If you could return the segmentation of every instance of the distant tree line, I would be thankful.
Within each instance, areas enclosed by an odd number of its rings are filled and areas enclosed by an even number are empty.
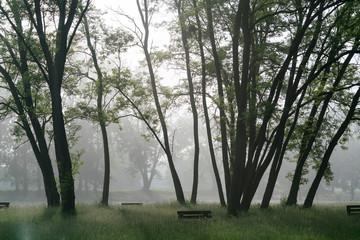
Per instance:
[[[292,182],[286,202],[288,206],[297,204],[299,190],[310,167],[315,168],[316,174],[304,202],[303,208],[311,208],[322,178],[330,182],[333,177],[329,161],[336,146],[347,142],[351,133],[349,125],[359,120],[360,81],[358,59],[360,51],[360,2],[339,0],[315,1],[185,0],[135,0],[139,14],[135,16],[120,10],[113,10],[120,20],[116,28],[107,25],[98,10],[94,8],[90,0],[50,1],[8,0],[0,3],[0,74],[1,83],[0,118],[15,117],[13,135],[28,140],[41,170],[48,206],[60,206],[65,214],[75,214],[74,175],[77,171],[82,152],[70,152],[78,140],[76,120],[87,120],[98,126],[101,132],[104,167],[103,191],[101,204],[108,205],[111,166],[108,128],[110,124],[119,124],[124,117],[139,118],[147,128],[143,130],[145,138],[154,138],[158,144],[146,150],[135,141],[131,147],[132,137],[126,142],[130,157],[148,159],[146,164],[133,162],[143,176],[144,189],[148,190],[160,156],[165,156],[172,178],[177,201],[185,203],[184,191],[174,161],[174,134],[169,131],[171,113],[188,109],[193,119],[193,180],[190,202],[196,205],[199,180],[200,147],[204,139],[199,138],[199,128],[206,127],[208,151],[214,172],[221,206],[227,206],[229,214],[235,216],[241,211],[248,211],[261,181],[264,181],[265,172],[269,172],[260,208],[268,208],[283,161],[288,158],[295,158],[296,167],[289,177]],[[144,56],[137,71],[124,64],[128,49],[139,48]],[[152,41],[156,41],[155,29],[164,27],[168,30],[172,40],[166,48],[152,48]],[[160,70],[166,68],[177,73],[178,79],[163,79]],[[59,180],[57,186],[50,153],[53,144]],[[161,11],[167,11],[169,19],[153,22]],[[221,152],[223,181],[219,169],[216,151]],[[172,84],[164,84],[166,80]]]

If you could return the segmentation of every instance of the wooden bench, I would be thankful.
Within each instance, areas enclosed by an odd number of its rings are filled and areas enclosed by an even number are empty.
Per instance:
[[[183,219],[200,218],[212,218],[212,216],[211,211],[177,211],[178,217],[179,219]]]
[[[348,215],[360,214],[360,205],[348,205],[346,206],[347,212]]]
[[[140,203],[121,203],[122,206],[141,206],[144,204]]]
[[[0,202],[0,208],[9,208],[10,203],[8,202]]]

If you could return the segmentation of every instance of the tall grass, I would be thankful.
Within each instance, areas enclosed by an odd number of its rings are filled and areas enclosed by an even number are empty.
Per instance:
[[[278,205],[267,211],[262,211],[255,206],[247,213],[242,214],[237,218],[229,218],[226,214],[226,210],[216,205],[201,204],[196,206],[181,206],[175,203],[145,205],[141,207],[137,206],[112,206],[105,208],[94,205],[78,205],[76,217],[63,217],[57,209],[48,209],[44,206],[36,207],[11,207],[7,209],[0,209],[0,239],[24,239],[28,240],[49,239],[87,239],[134,239],[159,240],[186,239],[203,240],[239,239],[360,239],[360,216],[347,216],[345,206],[333,205],[327,205],[318,206],[310,210],[302,210],[295,208],[283,208]],[[213,218],[206,220],[177,220],[176,210],[193,209],[212,209]]]

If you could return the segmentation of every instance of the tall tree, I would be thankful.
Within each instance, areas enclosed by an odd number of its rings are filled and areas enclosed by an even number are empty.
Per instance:
[[[329,46],[328,63],[325,69],[318,87],[316,91],[320,95],[314,98],[314,103],[312,107],[308,118],[305,124],[305,128],[301,142],[296,168],[292,179],[292,183],[286,205],[293,205],[297,203],[297,195],[300,187],[303,174],[306,171],[305,166],[316,140],[321,136],[325,136],[321,131],[326,123],[326,116],[332,107],[332,100],[338,91],[343,92],[347,88],[351,88],[354,81],[353,76],[346,76],[345,72],[350,70],[351,60],[359,45],[358,40],[358,36],[349,35],[348,33],[354,26],[353,22],[356,17],[352,16],[353,7],[345,6],[338,11],[337,17],[333,24],[324,30],[327,32],[324,39],[328,38],[329,42]],[[339,69],[339,66],[333,66],[330,62],[336,62],[341,63],[335,59],[337,59],[341,53],[347,51],[349,52],[336,76],[336,69]],[[325,91],[327,84],[331,86],[332,91]],[[346,48],[346,46],[350,46],[353,45],[351,50]],[[331,74],[335,77],[330,78]],[[343,86],[348,85],[348,87]]]
[[[31,69],[32,67],[28,59],[29,55],[29,51],[23,41],[23,38],[31,40],[32,33],[32,29],[25,30],[22,25],[22,14],[24,11],[18,3],[8,1],[9,7],[13,13],[14,23],[17,30],[15,39],[6,38],[5,35],[11,36],[10,32],[4,32],[4,34],[0,34],[2,45],[6,51],[1,54],[4,59],[3,63],[0,67],[0,71],[3,79],[13,99],[3,100],[0,104],[2,105],[1,112],[7,115],[13,113],[18,117],[18,126],[23,130],[31,145],[42,173],[48,207],[60,206],[60,197],[57,188],[45,133],[46,124],[49,120],[46,107],[48,103],[44,96],[48,95],[48,92],[44,91],[42,82],[36,78],[42,79],[39,75]],[[20,73],[16,75],[15,71]]]
[[[319,31],[320,23],[327,24],[335,20],[333,13],[344,5],[343,1],[325,2],[312,2],[304,3],[299,1],[289,5],[284,2],[268,3],[261,1],[256,2],[244,0],[228,4],[218,3],[217,7],[228,14],[229,31],[232,47],[232,76],[235,90],[236,116],[234,147],[229,148],[233,157],[231,161],[231,179],[228,209],[230,215],[236,215],[238,210],[247,211],[262,178],[266,170],[271,166],[268,186],[264,196],[263,207],[267,206],[272,194],[278,174],[290,140],[294,141],[292,137],[295,125],[305,104],[301,104],[308,88],[327,67],[349,53],[339,53],[333,61],[326,62],[316,61],[309,71],[306,67],[316,56],[314,47],[317,43],[316,35]],[[289,36],[291,41],[282,44],[276,43],[275,34]],[[317,48],[321,48],[322,41]],[[282,21],[287,18],[291,21]],[[326,13],[325,17],[321,16]]]
[[[213,13],[212,15],[213,8],[213,4],[211,0],[206,0],[205,7],[207,18],[207,29],[210,40],[211,46],[211,50],[214,61],[216,75],[217,85],[218,98],[219,103],[218,103],[220,115],[220,129],[221,139],[222,149],[221,147],[222,155],[222,159],[224,172],[226,193],[227,197],[227,201],[229,201],[230,189],[231,179],[229,158],[228,147],[228,142],[226,121],[224,93],[223,87],[222,66],[220,58],[218,52],[216,43],[214,26],[213,21]],[[230,127],[231,134],[233,130],[232,127]]]
[[[95,84],[96,88],[97,98],[97,106],[96,104],[97,112],[97,119],[99,123],[102,135],[103,142],[104,160],[104,167],[105,171],[104,174],[103,191],[101,203],[107,206],[108,204],[109,195],[110,175],[110,156],[109,149],[108,136],[106,126],[105,114],[103,105],[104,83],[103,79],[103,75],[98,62],[97,55],[95,49],[91,40],[88,21],[85,14],[83,23],[84,27],[86,40],[88,48],[89,48],[94,65],[96,71],[97,77]]]
[[[198,114],[195,97],[193,80],[191,67],[190,56],[190,45],[188,41],[190,34],[190,27],[186,25],[186,17],[183,10],[186,6],[184,1],[179,0],[175,0],[175,3],[177,10],[181,34],[182,45],[184,50],[185,56],[186,71],[188,83],[190,103],[192,112],[193,120],[194,147],[194,158],[193,179],[193,183],[191,197],[190,201],[195,204],[197,197],[198,182],[199,168],[199,141],[198,118]]]
[[[291,66],[290,75],[288,82],[289,84],[285,101],[285,105],[283,113],[285,112],[287,114],[282,114],[282,119],[288,119],[290,116],[292,107],[296,100],[296,91],[298,87],[300,80],[304,74],[304,69],[307,64],[309,64],[310,57],[314,50],[318,39],[321,28],[321,24],[323,19],[321,12],[318,17],[314,31],[314,34],[307,49],[302,58],[298,68],[297,64],[299,60],[298,57],[294,55]],[[277,152],[276,157],[273,161],[270,171],[268,183],[265,191],[261,207],[264,208],[268,208],[277,177],[279,173],[282,162],[288,145],[295,128],[295,125],[297,122],[299,111],[297,108],[293,123],[290,128],[286,136],[285,132],[282,141],[283,143],[281,147]],[[304,97],[305,92],[304,91],[297,105],[299,106]],[[299,12],[299,22],[303,21],[304,16]],[[296,54],[298,54],[300,50],[296,50]]]
[[[66,58],[81,20],[88,7],[90,0],[85,1],[83,12],[79,10],[79,0],[63,1],[56,1],[44,2],[40,0],[29,1],[23,0],[29,23],[34,26],[38,41],[45,63],[43,64],[35,54],[35,50],[23,35],[18,34],[41,72],[49,87],[51,100],[53,125],[56,159],[58,164],[60,187],[61,205],[63,213],[68,214],[75,214],[75,205],[74,182],[72,174],[72,165],[66,133],[65,126],[61,93],[65,68]],[[16,33],[19,33],[15,22],[2,5],[0,8],[1,12]],[[50,19],[54,19],[54,27],[56,32],[53,38],[50,25]]]
[[[143,35],[139,36],[140,43],[144,53],[148,69],[154,100],[158,116],[161,126],[163,137],[164,144],[163,145],[163,150],[165,151],[170,169],[177,199],[178,203],[184,203],[185,201],[184,195],[181,183],[174,164],[169,140],[168,130],[165,119],[164,113],[163,113],[158,94],[158,89],[155,76],[151,55],[149,49],[150,19],[150,10],[148,6],[148,1],[144,0],[142,5],[139,0],[136,1],[141,20],[142,26],[144,31]]]
[[[201,60],[201,84],[202,100],[206,129],[208,142],[211,161],[213,168],[216,182],[220,201],[221,206],[225,207],[226,205],[224,194],[219,172],[216,161],[215,152],[214,148],[212,135],[211,131],[210,120],[207,101],[207,89],[206,91],[207,83],[207,76],[206,63],[204,47],[202,30],[198,5],[197,0],[192,1],[195,11],[196,22],[197,30],[197,41],[198,41]],[[207,21],[212,21],[211,18]],[[225,165],[228,166],[226,161]],[[210,13],[211,15],[211,10]]]
[[[112,29],[105,24],[101,18],[101,11],[95,8],[91,8],[84,17],[82,32],[84,35],[87,47],[84,59],[76,60],[72,63],[72,69],[71,74],[85,80],[86,87],[82,89],[82,93],[85,100],[80,101],[72,111],[76,111],[80,118],[85,118],[94,122],[99,125],[102,137],[103,146],[104,168],[103,195],[102,195],[101,204],[108,206],[110,180],[110,156],[108,132],[107,128],[110,123],[118,123],[118,113],[122,108],[115,108],[116,100],[120,92],[115,88],[116,84],[122,83],[122,85],[126,85],[122,74],[123,70],[121,64],[121,56],[133,42],[133,36],[120,29]],[[82,52],[81,42],[80,40],[77,49]],[[111,63],[110,69],[104,67],[105,65]],[[86,54],[90,54],[90,59],[87,60]],[[83,6],[79,8],[83,11]],[[95,99],[93,104],[92,99]]]
[[[314,198],[321,180],[328,166],[331,155],[334,149],[338,142],[350,123],[355,114],[357,114],[357,107],[359,103],[360,95],[360,86],[354,95],[350,107],[346,117],[339,128],[334,135],[329,143],[327,148],[321,161],[319,169],[305,199],[304,203],[303,208],[311,208],[313,203]]]

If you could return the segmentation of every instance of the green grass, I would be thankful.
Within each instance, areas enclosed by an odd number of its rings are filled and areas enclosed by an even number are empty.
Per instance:
[[[117,206],[112,206],[105,208],[94,205],[78,205],[76,217],[65,217],[60,214],[58,209],[48,209],[44,206],[32,207],[11,207],[7,209],[0,209],[0,239],[21,239],[27,240],[52,239],[84,239],[88,240],[93,239],[147,239],[165,240],[180,239],[193,240],[248,239],[360,239],[360,216],[347,216],[344,205],[319,205],[310,210],[302,210],[295,208],[283,208],[275,205],[271,210],[261,211],[255,206],[247,213],[242,214],[237,218],[229,218],[226,214],[226,210],[216,205],[201,204],[196,206],[181,206],[176,203],[145,205],[141,207],[129,206],[125,207]],[[195,219],[191,220],[177,220],[176,210],[193,209],[212,209],[213,218],[206,220]]]

